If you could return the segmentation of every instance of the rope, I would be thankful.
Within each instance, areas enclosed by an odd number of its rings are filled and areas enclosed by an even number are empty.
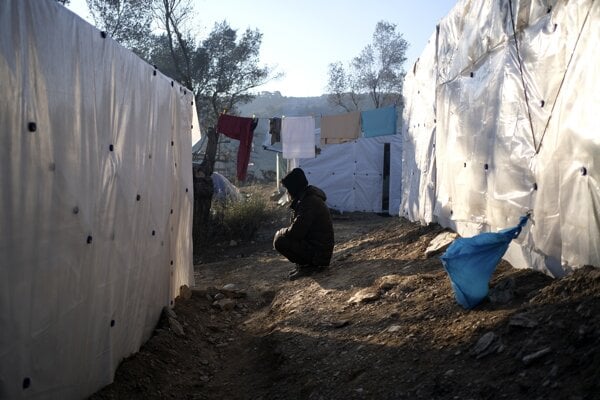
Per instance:
[[[550,114],[543,131],[540,141],[539,146],[536,147],[536,154],[538,154],[541,148],[542,142],[544,138],[546,133],[557,102],[559,96],[568,72],[575,53],[581,36],[584,29],[586,25],[592,8],[594,4],[593,0],[585,18],[580,31],[578,35],[572,52],[566,67],[565,72],[562,78],[555,98],[551,109]]]
[[[534,149],[537,149],[536,141],[535,136],[531,114],[529,101],[528,96],[527,89],[524,77],[522,64],[517,37],[516,29],[514,20],[513,9],[513,5],[512,0],[509,0],[509,4],[511,20],[512,25],[513,29],[513,36],[515,43],[519,68],[520,75],[523,87],[523,90],[527,108],[527,112],[530,126],[533,143]]]

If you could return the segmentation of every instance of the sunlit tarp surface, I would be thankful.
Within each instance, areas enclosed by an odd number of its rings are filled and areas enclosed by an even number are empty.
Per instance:
[[[54,1],[34,0],[2,0],[0,6],[0,398],[81,399],[112,381],[118,362],[135,351],[150,335],[164,306],[171,304],[181,285],[192,283],[191,241],[192,192],[191,157],[192,95]]]
[[[300,159],[300,167],[305,171],[309,183],[317,186],[324,190],[327,195],[327,204],[330,208],[343,212],[361,211],[366,212],[378,212],[386,211],[393,215],[398,215],[400,205],[402,166],[402,140],[400,135],[388,135],[369,138],[359,138],[347,143],[326,145],[314,159]],[[389,145],[390,151],[389,182],[385,182],[389,189],[389,206],[387,211],[382,209],[382,198],[384,194],[384,149],[387,142]]]
[[[405,84],[403,194],[400,215],[425,223],[436,221],[466,236],[517,224],[520,215],[531,212],[532,220],[518,240],[513,241],[505,257],[515,266],[532,267],[558,277],[574,267],[587,264],[600,265],[600,184],[600,137],[597,132],[597,113],[600,108],[600,78],[596,45],[600,34],[600,4],[591,0],[559,1],[458,1],[449,15],[442,19],[419,60],[408,74]]]

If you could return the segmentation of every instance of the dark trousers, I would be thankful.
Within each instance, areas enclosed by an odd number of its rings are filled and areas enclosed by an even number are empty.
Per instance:
[[[273,246],[274,248],[291,262],[302,265],[306,265],[311,264],[314,251],[306,241],[296,240],[283,236],[278,231],[274,237]]]

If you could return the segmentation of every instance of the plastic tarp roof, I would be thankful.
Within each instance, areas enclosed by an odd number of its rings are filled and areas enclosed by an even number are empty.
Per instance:
[[[388,135],[371,138],[360,138],[347,143],[326,145],[321,148],[321,153],[312,159],[299,159],[299,165],[305,172],[310,183],[324,190],[327,196],[327,204],[330,208],[343,212],[365,211],[378,213],[383,212],[382,207],[384,172],[384,149],[385,143],[390,143],[389,210],[389,215],[398,215],[400,205],[402,166],[402,140],[400,135]]]
[[[521,215],[532,212],[532,224],[528,224],[520,238],[512,243],[505,257],[515,266],[534,268],[558,277],[571,269],[585,264],[600,265],[600,161],[600,138],[596,131],[596,115],[600,107],[597,41],[600,36],[600,4],[591,0],[559,1],[467,0],[459,2],[439,24],[418,62],[408,74],[405,82],[403,193],[400,215],[424,223],[436,221],[466,236],[516,225]]]
[[[192,94],[54,1],[4,0],[0,7],[0,239],[0,398],[83,399],[111,381],[120,360],[136,351],[152,333],[163,307],[172,303],[182,285],[193,281],[191,235],[192,208],[191,129],[193,115]]]

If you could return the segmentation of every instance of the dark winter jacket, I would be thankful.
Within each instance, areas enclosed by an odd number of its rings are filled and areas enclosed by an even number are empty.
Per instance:
[[[290,226],[284,229],[283,235],[296,240],[304,240],[313,251],[312,264],[322,266],[329,265],[332,256],[334,244],[334,234],[331,216],[328,208],[325,203],[326,197],[325,193],[320,189],[314,186],[308,185],[297,198],[293,200],[291,207],[293,211],[292,222]]]

